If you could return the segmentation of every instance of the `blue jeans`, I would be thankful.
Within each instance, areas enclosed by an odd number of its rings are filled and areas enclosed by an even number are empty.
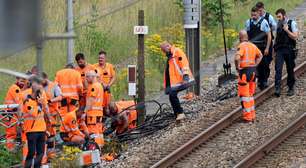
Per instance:
[[[169,94],[169,99],[175,115],[176,116],[179,114],[183,113],[183,110],[180,103],[178,96],[177,97],[178,92],[176,91],[171,91]]]

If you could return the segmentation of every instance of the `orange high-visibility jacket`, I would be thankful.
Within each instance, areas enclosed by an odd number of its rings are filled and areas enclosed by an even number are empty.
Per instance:
[[[240,43],[237,49],[237,53],[240,57],[240,68],[254,67],[256,63],[256,59],[262,55],[261,52],[253,43],[249,42],[243,42],[241,43]]]
[[[81,75],[79,72],[73,69],[61,69],[63,70],[59,70],[56,74],[55,81],[55,83],[57,83],[61,89],[63,97],[72,99],[79,100],[79,95],[82,93],[83,87]]]
[[[42,92],[42,97],[44,100],[44,105],[40,105],[38,104],[37,100],[32,99],[29,94],[25,100],[23,100],[22,107],[23,117],[22,115],[23,121],[23,130],[25,133],[30,132],[45,132],[46,130],[46,124],[44,116],[45,112],[43,110],[43,106],[47,104],[47,100],[45,92]],[[31,88],[31,92],[30,95],[32,93],[32,89]]]
[[[74,111],[67,113],[64,117],[62,122],[64,123],[62,123],[64,130],[62,131],[68,133],[68,136],[71,137],[75,135],[76,135],[80,136],[85,137],[83,133],[80,131],[77,120],[76,116],[76,112]]]
[[[86,124],[86,115],[84,112],[80,118],[77,118],[77,120],[79,127],[81,131],[88,132],[88,128]]]
[[[94,72],[95,68],[94,66],[90,64],[85,64],[87,65],[83,68],[81,68],[78,66],[74,69],[77,71],[81,74],[81,76],[83,84],[84,90],[84,92],[87,87],[86,74],[86,73],[92,70],[93,70]]]
[[[103,116],[103,98],[104,92],[103,88],[101,84],[97,82],[94,83],[89,85],[87,91],[86,99],[93,98],[94,100],[94,101],[90,110],[89,108],[86,114],[88,116]]]
[[[132,100],[128,100],[130,101],[120,101],[116,102],[116,105],[118,109],[118,113],[119,113],[128,108],[131,107],[131,110],[126,110],[125,112],[127,113],[128,117],[128,128],[131,129],[136,128],[137,120],[137,111],[135,109],[135,102]]]
[[[173,57],[168,60],[169,67],[170,87],[166,87],[166,75],[164,75],[164,86],[166,93],[168,93],[172,90],[182,90],[186,88],[194,83],[194,78],[190,69],[188,60],[185,54],[181,49],[177,48],[174,46],[172,46],[171,50],[172,56]],[[189,81],[183,83],[183,75],[184,75],[187,74],[189,75]]]
[[[109,83],[111,79],[112,78],[116,75],[115,70],[112,64],[108,63],[107,64],[106,62],[104,67],[99,66],[99,63],[95,64],[94,65],[96,71],[99,75],[100,82],[104,84],[104,85],[109,84]]]
[[[19,99],[21,94],[21,90],[16,84],[12,84],[14,85],[11,85],[7,92],[5,99],[5,102],[3,103],[8,104],[19,104]]]
[[[48,85],[47,90],[45,90],[47,98],[47,100],[50,100],[54,98],[55,97],[54,92],[55,87],[57,86],[56,83],[49,81]],[[59,102],[52,102],[54,103],[50,103],[48,107],[49,107],[49,112],[53,114],[53,113],[57,114],[55,113],[59,111]]]

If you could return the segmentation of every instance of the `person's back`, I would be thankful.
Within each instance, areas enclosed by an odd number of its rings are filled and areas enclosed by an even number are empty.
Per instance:
[[[56,74],[55,82],[58,84],[62,91],[64,97],[67,98],[67,97],[78,100],[79,98],[79,92],[80,94],[83,88],[81,77],[80,73],[77,71],[73,69],[61,69],[63,70],[59,70]]]
[[[68,112],[76,110],[78,107],[79,101],[79,97],[82,93],[83,87],[81,76],[79,72],[73,69],[69,68],[65,69],[62,69],[56,73],[55,81],[61,89],[63,98],[60,104],[60,109],[59,111],[61,116],[63,116]]]
[[[128,101],[120,101],[116,102],[116,104],[118,108],[118,113],[122,112],[123,110],[128,109],[125,112],[127,116],[128,120],[128,129],[131,129],[136,128],[137,116],[137,111],[135,110],[136,106],[135,102],[132,100]]]
[[[240,56],[240,68],[254,67],[256,64],[255,59],[256,61],[256,57],[260,51],[259,50],[257,47],[257,46],[250,42],[243,42],[239,44],[238,49],[238,53]]]

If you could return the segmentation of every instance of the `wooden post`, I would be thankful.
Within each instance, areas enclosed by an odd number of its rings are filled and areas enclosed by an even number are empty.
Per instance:
[[[138,94],[137,102],[140,103],[145,101],[145,76],[144,57],[144,34],[138,34],[138,51],[137,64],[138,68],[137,83],[137,96]],[[139,109],[137,110],[138,118],[138,125],[143,123],[145,119],[146,113],[146,111],[144,107],[143,109]],[[138,25],[140,26],[144,26],[144,12],[143,10],[139,10],[138,15]]]

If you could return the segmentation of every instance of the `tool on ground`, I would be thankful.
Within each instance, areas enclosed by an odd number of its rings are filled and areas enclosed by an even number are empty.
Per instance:
[[[228,56],[227,49],[226,41],[224,21],[224,13],[222,5],[222,0],[219,0],[221,16],[220,15],[221,26],[222,24],[223,39],[224,45],[225,63],[223,65],[224,74],[218,77],[218,86],[219,86],[228,82],[229,81],[237,79],[237,77],[231,73],[231,65],[228,60]]]

